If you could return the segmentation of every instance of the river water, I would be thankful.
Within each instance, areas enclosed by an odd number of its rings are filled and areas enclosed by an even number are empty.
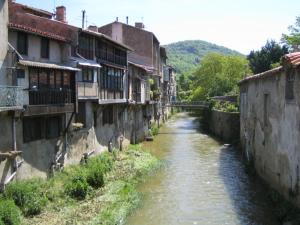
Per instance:
[[[275,225],[280,224],[275,220],[274,210],[268,201],[265,187],[261,184],[259,180],[247,175],[239,152],[232,148],[226,148],[219,142],[199,131],[199,124],[196,119],[185,114],[179,114],[176,118],[167,123],[160,131],[154,142],[149,143],[145,143],[145,147],[158,157],[166,161],[166,166],[152,176],[139,187],[144,196],[143,202],[139,208],[128,218],[127,225],[190,225],[201,224],[208,225],[212,224],[216,225],[231,224],[252,224]]]

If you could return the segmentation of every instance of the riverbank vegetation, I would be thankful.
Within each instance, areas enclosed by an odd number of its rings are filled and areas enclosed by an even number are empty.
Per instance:
[[[85,164],[66,167],[63,171],[58,173],[53,177],[47,180],[30,180],[14,182],[9,185],[1,196],[0,207],[0,224],[10,225],[23,224],[119,224],[138,204],[140,200],[140,195],[136,189],[136,185],[150,172],[159,165],[159,161],[149,153],[142,149],[140,145],[130,147],[122,152],[115,150],[111,153],[106,152],[91,158]]]
[[[234,103],[226,101],[218,101],[212,100],[210,101],[211,103],[211,109],[214,110],[225,112],[239,112],[239,108],[238,103]]]

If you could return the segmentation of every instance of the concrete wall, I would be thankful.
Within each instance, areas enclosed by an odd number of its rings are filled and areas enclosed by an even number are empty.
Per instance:
[[[7,53],[8,47],[8,32],[7,28],[8,20],[8,0],[0,0],[0,85],[3,85],[7,84],[6,77],[6,68],[5,61]]]
[[[282,71],[259,79],[255,79],[244,82],[240,85],[241,93],[240,99],[241,115],[241,125],[240,129],[241,135],[241,142],[247,158],[253,162],[257,173],[269,183],[274,188],[284,195],[286,198],[300,206],[299,190],[300,180],[299,174],[300,156],[299,145],[300,147],[300,92],[299,88],[300,82],[300,73],[298,68],[296,72],[294,84],[294,100],[286,100],[285,96],[286,86],[286,72]]]
[[[226,142],[232,142],[238,140],[239,140],[240,120],[240,114],[238,113],[225,112],[213,110],[211,112],[209,127],[210,132],[222,140]]]

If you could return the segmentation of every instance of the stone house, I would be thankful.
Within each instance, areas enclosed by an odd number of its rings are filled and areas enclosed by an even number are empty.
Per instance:
[[[263,73],[247,77],[239,82],[240,90],[240,136],[243,149],[248,160],[252,162],[257,172],[271,187],[276,189],[289,200],[300,207],[299,187],[300,183],[300,173],[299,169],[300,161],[300,153],[299,149],[300,143],[300,93],[299,89],[300,81],[300,52],[285,55],[282,59],[282,66]]]
[[[135,23],[135,26],[133,26],[116,21],[115,22],[99,27],[98,31],[103,33],[109,36],[113,39],[117,41],[125,44],[134,50],[128,54],[128,62],[137,65],[146,69],[149,78],[148,79],[150,82],[150,100],[148,103],[147,110],[150,114],[154,115],[152,119],[159,120],[161,113],[160,101],[161,97],[162,77],[161,69],[160,52],[160,44],[157,38],[153,33],[146,30],[143,23]]]
[[[8,4],[9,18],[6,29],[8,33],[7,43],[9,47],[8,55],[12,55],[7,59],[7,64],[10,72],[7,74],[16,86],[20,87],[22,94],[22,98],[20,103],[21,109],[14,113],[12,126],[12,119],[1,116],[1,130],[0,149],[2,153],[6,154],[12,145],[14,150],[22,151],[22,155],[13,161],[9,159],[1,163],[1,184],[5,184],[15,177],[20,178],[25,178],[33,176],[39,176],[44,177],[48,176],[52,168],[60,163],[62,157],[68,150],[68,134],[71,122],[76,112],[77,105],[76,84],[76,75],[79,69],[71,66],[69,63],[69,57],[71,50],[72,43],[76,43],[77,37],[73,35],[75,27],[70,26],[66,26],[65,15],[59,13],[62,7],[57,8],[56,18],[54,20],[52,13],[9,1]],[[63,158],[64,163],[71,163],[72,157]],[[11,138],[11,133],[16,137],[14,141]],[[80,159],[81,155],[72,156]],[[21,166],[17,174],[16,169]]]
[[[107,148],[115,147],[120,148],[121,142],[126,141],[124,137],[126,128],[125,123],[128,98],[128,77],[127,52],[132,50],[124,44],[114,41],[109,37],[97,31],[97,27],[91,26],[86,30],[79,29],[79,37],[77,57],[80,57],[78,65],[83,69],[78,78],[78,93],[79,105],[77,118],[77,122],[81,122],[87,130],[95,135],[96,139],[96,146],[92,145],[95,150],[101,146]]]

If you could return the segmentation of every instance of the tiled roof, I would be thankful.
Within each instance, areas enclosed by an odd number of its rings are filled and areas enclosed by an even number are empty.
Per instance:
[[[139,68],[142,69],[148,73],[152,73],[153,72],[153,68],[152,67],[148,67],[143,65],[138,64],[128,61],[129,64]]]
[[[63,65],[54,63],[45,63],[32,61],[26,60],[19,60],[19,64],[24,66],[40,68],[56,69],[61,70],[77,71],[81,71],[80,69],[71,67],[67,65]]]
[[[282,71],[282,66],[276,68],[275,69],[269,70],[265,72],[250,76],[249,76],[242,80],[238,83],[239,85],[249,81],[252,80],[260,79],[263,78],[275,75]]]
[[[282,71],[285,66],[290,65],[295,68],[299,66],[300,66],[300,52],[297,52],[293,53],[287,54],[282,57],[282,66],[276,68],[262,73],[250,76],[247,77],[239,82],[239,84],[241,84],[251,80],[259,79],[274,75],[275,75]]]
[[[77,36],[78,28],[72,26],[61,22],[40,16],[29,13],[25,10],[29,7],[18,3],[13,2],[9,2],[9,28],[12,29],[21,30],[25,32],[33,33],[38,35],[46,37],[60,41],[66,41],[68,42],[75,41]]]
[[[130,47],[122,43],[112,39],[112,38],[102,33],[93,31],[91,30],[85,29],[87,30],[82,30],[82,32],[98,37],[105,39],[109,41],[126,49],[127,50],[132,51],[134,50]]]
[[[34,28],[26,26],[21,24],[9,23],[9,28],[17,30],[21,30],[22,31],[31,33],[36,34],[41,36],[50,38],[55,40],[62,41],[66,41],[68,40],[64,37],[59,35],[57,35],[53,33],[47,32]]]
[[[283,62],[290,64],[294,67],[298,67],[296,66],[300,65],[300,52],[294,52],[296,53],[291,53],[284,56],[283,58]]]

